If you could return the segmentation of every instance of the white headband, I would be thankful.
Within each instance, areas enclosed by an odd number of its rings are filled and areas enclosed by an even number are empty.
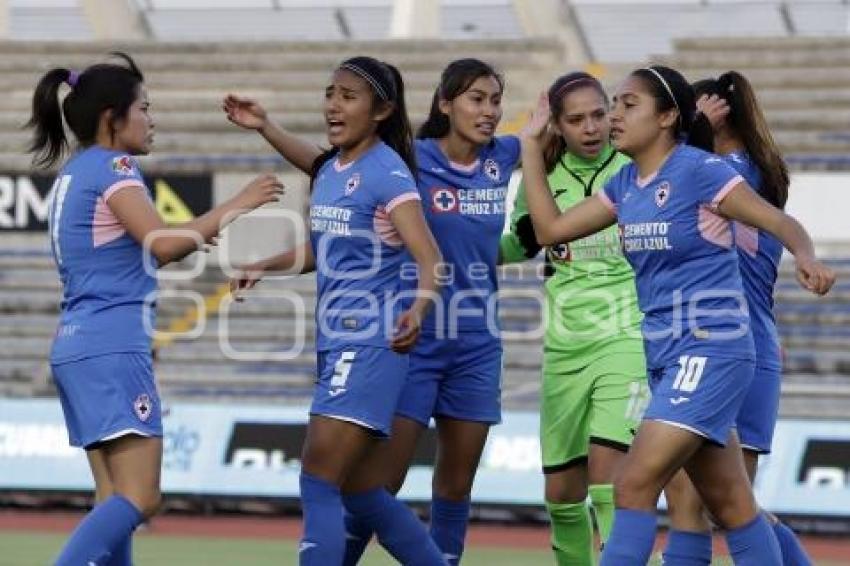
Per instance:
[[[652,73],[661,83],[664,87],[674,104],[681,117],[681,110],[675,97],[672,90],[667,82],[659,72],[655,69],[651,67],[646,67],[642,69]]]

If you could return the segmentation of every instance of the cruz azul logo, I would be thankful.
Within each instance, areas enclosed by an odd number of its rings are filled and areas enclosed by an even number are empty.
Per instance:
[[[458,198],[456,190],[448,188],[435,188],[431,190],[432,211],[439,213],[457,212],[458,208]]]
[[[345,190],[345,195],[349,196],[357,189],[360,184],[360,173],[355,173],[346,181]]]
[[[663,207],[669,199],[670,194],[671,190],[671,186],[669,182],[665,181],[660,183],[655,192],[655,201],[658,207]]]
[[[484,161],[483,168],[484,173],[492,180],[496,182],[500,181],[500,169],[498,163],[494,160],[489,158]]]

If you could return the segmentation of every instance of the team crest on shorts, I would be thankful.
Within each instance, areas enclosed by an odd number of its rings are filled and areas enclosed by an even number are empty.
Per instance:
[[[669,182],[663,181],[657,188],[655,192],[655,201],[657,206],[660,207],[664,206],[668,200],[670,195],[671,190],[671,186]]]
[[[484,173],[493,181],[500,181],[500,169],[498,163],[494,160],[489,158],[484,161],[483,168]]]
[[[439,213],[457,212],[458,206],[458,198],[456,193],[453,189],[445,188],[435,188],[431,190],[432,211]]]
[[[124,155],[113,158],[111,165],[113,172],[125,176],[133,175],[133,163],[129,155]]]
[[[551,256],[554,260],[563,261],[569,261],[571,258],[571,252],[570,248],[568,244],[560,243],[562,244],[557,244],[550,247],[550,252]]]
[[[148,394],[140,394],[134,402],[134,411],[136,415],[142,422],[146,422],[150,417],[153,407],[153,402]]]
[[[346,181],[345,190],[345,195],[350,196],[358,187],[360,183],[361,178],[359,173],[355,173]]]

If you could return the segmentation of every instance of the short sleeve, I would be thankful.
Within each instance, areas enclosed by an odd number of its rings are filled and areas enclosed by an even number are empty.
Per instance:
[[[403,165],[399,165],[398,167],[391,169],[384,174],[384,178],[377,185],[377,204],[382,207],[388,214],[398,205],[411,200],[421,200],[414,178],[407,167]]]
[[[501,147],[504,162],[515,166],[519,162],[521,149],[519,138],[513,135],[507,135],[496,138],[497,142]]]
[[[147,187],[136,161],[133,157],[127,154],[115,154],[108,157],[106,161],[98,165],[101,169],[98,176],[98,187],[99,195],[105,202],[119,190],[129,187]]]
[[[618,216],[618,210],[621,197],[627,179],[626,172],[629,168],[628,165],[622,167],[619,171],[606,182],[602,190],[596,193],[596,196],[615,217]]]
[[[699,202],[715,209],[736,185],[744,182],[744,178],[722,158],[715,156],[710,156],[703,159],[701,163],[695,169],[695,184],[698,190]]]

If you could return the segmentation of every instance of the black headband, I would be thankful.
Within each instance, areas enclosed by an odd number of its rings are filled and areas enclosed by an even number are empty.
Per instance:
[[[397,97],[397,90],[393,76],[388,67],[380,61],[366,57],[355,57],[340,64],[339,69],[344,69],[353,72],[368,82],[378,96],[378,97],[387,102],[394,101]]]

